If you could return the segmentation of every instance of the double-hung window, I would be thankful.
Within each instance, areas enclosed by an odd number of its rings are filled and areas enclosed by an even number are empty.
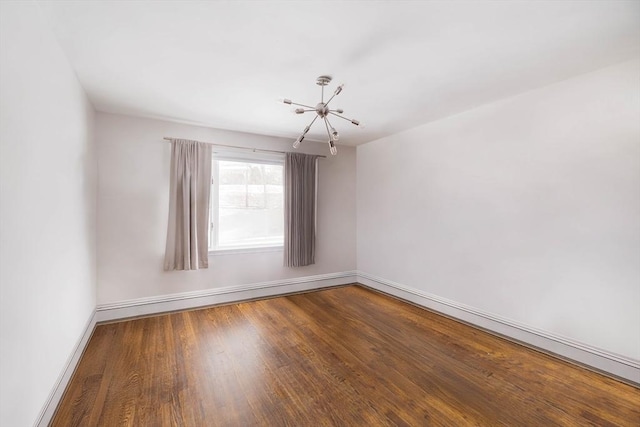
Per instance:
[[[209,240],[209,251],[241,251],[270,248],[282,248],[284,241],[284,156],[280,154],[262,153],[215,152],[212,159],[212,177]]]

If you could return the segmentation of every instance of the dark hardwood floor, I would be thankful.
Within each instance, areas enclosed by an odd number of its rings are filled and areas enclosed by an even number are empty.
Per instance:
[[[640,426],[640,389],[622,383],[359,286],[350,286],[322,291],[98,325],[52,421],[53,426],[462,426],[470,425],[543,426]]]

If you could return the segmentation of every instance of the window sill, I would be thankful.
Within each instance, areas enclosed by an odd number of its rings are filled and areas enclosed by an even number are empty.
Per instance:
[[[221,249],[209,250],[209,256],[228,255],[241,254],[260,253],[273,252],[282,252],[285,248],[282,246],[268,246],[264,247],[253,247],[243,248],[225,249]]]

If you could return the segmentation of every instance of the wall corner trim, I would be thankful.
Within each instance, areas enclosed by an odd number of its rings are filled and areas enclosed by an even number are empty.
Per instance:
[[[33,426],[40,427],[45,427],[49,425],[62,398],[68,384],[92,335],[96,325],[96,310],[94,309],[90,315],[84,330],[76,344],[63,369],[52,389]]]
[[[636,386],[640,386],[640,361],[620,355],[541,330],[450,300],[404,285],[360,271],[358,271],[358,283],[378,291],[382,292],[480,328],[490,332],[525,345],[576,363],[585,367],[613,377]]]

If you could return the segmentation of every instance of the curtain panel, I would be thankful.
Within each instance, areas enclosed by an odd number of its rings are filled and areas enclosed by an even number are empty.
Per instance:
[[[170,194],[169,217],[164,265],[164,270],[194,270],[202,268],[208,268],[208,231],[211,179],[211,165],[212,149],[211,145],[194,141],[176,139],[171,141],[172,150],[170,176]]]
[[[318,156],[298,153],[286,153],[285,162],[285,221],[284,244],[284,265],[290,267],[297,267],[310,265],[315,263],[316,213],[317,161]]]

